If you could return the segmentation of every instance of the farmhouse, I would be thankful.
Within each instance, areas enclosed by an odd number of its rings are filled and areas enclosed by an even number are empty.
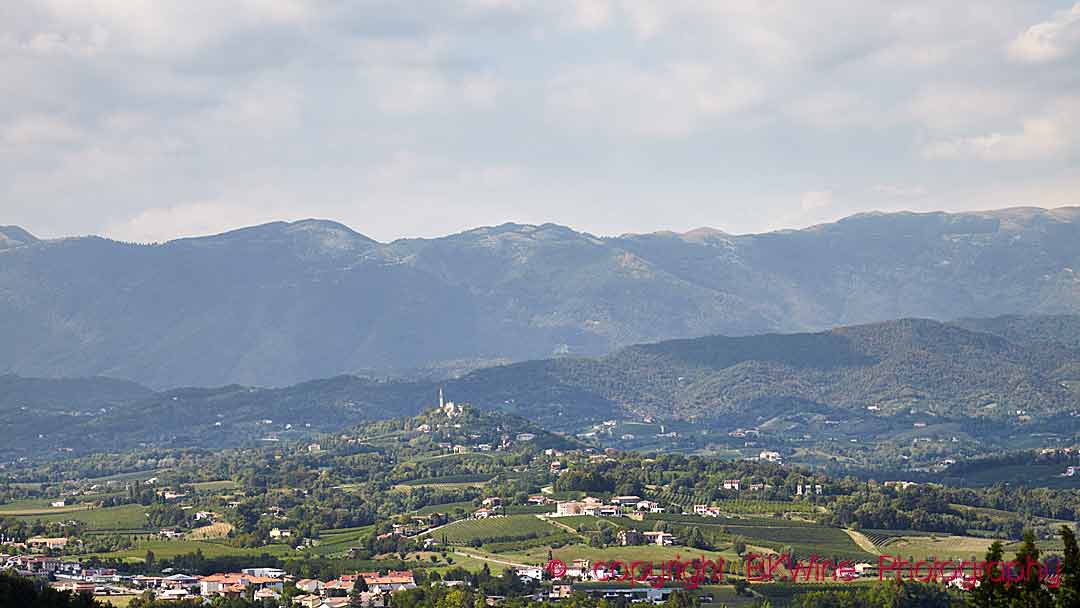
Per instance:
[[[645,537],[648,544],[654,544],[662,546],[670,546],[675,544],[677,539],[674,535],[663,531],[646,531],[641,534]]]

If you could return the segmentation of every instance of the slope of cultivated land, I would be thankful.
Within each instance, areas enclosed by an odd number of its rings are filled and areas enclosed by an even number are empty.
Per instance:
[[[462,545],[490,542],[502,542],[516,540],[523,540],[559,534],[561,530],[547,522],[532,515],[514,515],[484,519],[456,521],[441,528],[431,535],[438,539],[445,538],[449,544]]]
[[[209,525],[193,529],[185,536],[192,540],[209,540],[223,538],[227,537],[233,530],[233,525],[226,522],[220,522]]]
[[[75,511],[54,512],[46,514],[20,515],[16,516],[20,520],[31,521],[40,520],[46,522],[71,521],[69,520],[84,522],[88,531],[135,531],[147,529],[146,508],[141,505],[134,504],[107,508],[83,509]],[[6,516],[4,512],[0,516]]]
[[[898,556],[904,559],[912,557],[918,560],[934,557],[944,560],[957,559],[969,559],[974,556],[979,558],[983,557],[994,539],[960,536],[943,536],[909,536],[899,537],[882,550],[882,554]]]

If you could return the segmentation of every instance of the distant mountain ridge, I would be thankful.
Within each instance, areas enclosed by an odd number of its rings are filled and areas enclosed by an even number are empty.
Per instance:
[[[1072,331],[1080,330],[1080,315],[1054,318],[1053,326],[1069,328],[1065,342],[1044,341],[1039,317],[1020,324],[1015,318],[963,322],[1012,327],[1012,339],[947,323],[915,318],[834,329],[826,332],[735,337],[714,336],[631,346],[600,358],[556,358],[485,368],[445,382],[388,380],[341,376],[279,388],[258,388],[233,385],[215,388],[182,388],[154,393],[130,383],[97,379],[78,381],[0,377],[0,435],[8,440],[0,451],[40,451],[74,446],[80,449],[111,449],[134,444],[211,447],[293,439],[317,432],[334,432],[367,421],[414,415],[435,405],[440,387],[453,400],[515,415],[552,430],[575,431],[608,419],[698,422],[705,428],[729,430],[791,415],[847,421],[884,437],[911,430],[913,420],[968,429],[978,420],[1004,431],[1015,425],[1058,432],[1080,431],[1080,351],[1067,343]]]
[[[736,236],[712,229],[599,237],[553,224],[488,226],[440,238],[378,242],[340,224],[322,220],[271,223],[210,236],[144,246],[91,237],[39,241],[20,228],[0,228],[0,373],[48,377],[108,375],[155,387],[232,384],[280,386],[333,375],[396,369],[437,368],[454,361],[528,360],[556,355],[599,356],[630,344],[714,334],[733,336],[805,331],[905,317],[948,319],[1016,314],[1076,314],[1080,306],[1080,207],[1053,209],[1018,208],[987,212],[862,214],[812,228]]]

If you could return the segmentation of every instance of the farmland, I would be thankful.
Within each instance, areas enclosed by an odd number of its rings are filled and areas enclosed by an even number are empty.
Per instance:
[[[511,540],[523,540],[556,535],[561,532],[557,527],[532,515],[513,515],[509,516],[474,520],[463,520],[447,525],[435,533],[437,538],[445,538],[449,544],[460,545],[476,545],[488,542],[501,542]]]

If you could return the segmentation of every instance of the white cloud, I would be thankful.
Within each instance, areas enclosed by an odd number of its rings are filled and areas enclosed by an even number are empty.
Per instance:
[[[833,193],[829,190],[824,190],[820,191],[812,191],[804,192],[801,197],[800,202],[801,209],[805,212],[817,211],[828,207],[833,204]]]
[[[22,117],[10,124],[0,127],[0,140],[8,144],[21,146],[25,145],[67,143],[78,140],[83,135],[81,130],[71,126],[66,120],[55,116],[39,114],[30,114]]]
[[[761,98],[763,93],[757,82],[717,71],[713,66],[701,63],[677,63],[650,70],[621,65],[592,65],[574,69],[555,78],[547,88],[547,102],[551,119],[561,125],[583,130],[608,129],[628,135],[656,137],[680,137],[702,127],[710,120],[739,112]]]
[[[1080,3],[1076,3],[1071,9],[1056,13],[1052,19],[1029,27],[1011,42],[1008,48],[1010,56],[1021,61],[1035,63],[1053,61],[1067,56],[1080,47]]]
[[[1080,126],[1080,103],[1076,100],[1066,100],[1055,104],[1049,113],[1024,119],[1019,131],[1010,133],[995,132],[971,137],[960,137],[930,142],[921,149],[925,159],[972,159],[992,161],[1031,161],[1058,158],[1076,143]]]
[[[703,0],[461,0],[439,3],[247,0],[226,4],[204,0],[27,0],[0,22],[0,82],[17,83],[19,95],[0,96],[0,208],[6,221],[52,235],[112,230],[126,238],[215,230],[268,219],[317,216],[341,219],[386,239],[514,219],[559,221],[602,234],[710,224],[739,232],[833,218],[863,204],[958,208],[989,200],[972,192],[1006,192],[1020,179],[1029,193],[1067,194],[1078,150],[1080,82],[1071,76],[1075,8],[1058,13],[1009,0],[881,2],[719,2]],[[926,157],[970,161],[1027,159],[987,171],[957,171],[956,163],[927,163]],[[1016,58],[1058,58],[1036,68],[1011,61],[1005,50],[1021,31]]]

